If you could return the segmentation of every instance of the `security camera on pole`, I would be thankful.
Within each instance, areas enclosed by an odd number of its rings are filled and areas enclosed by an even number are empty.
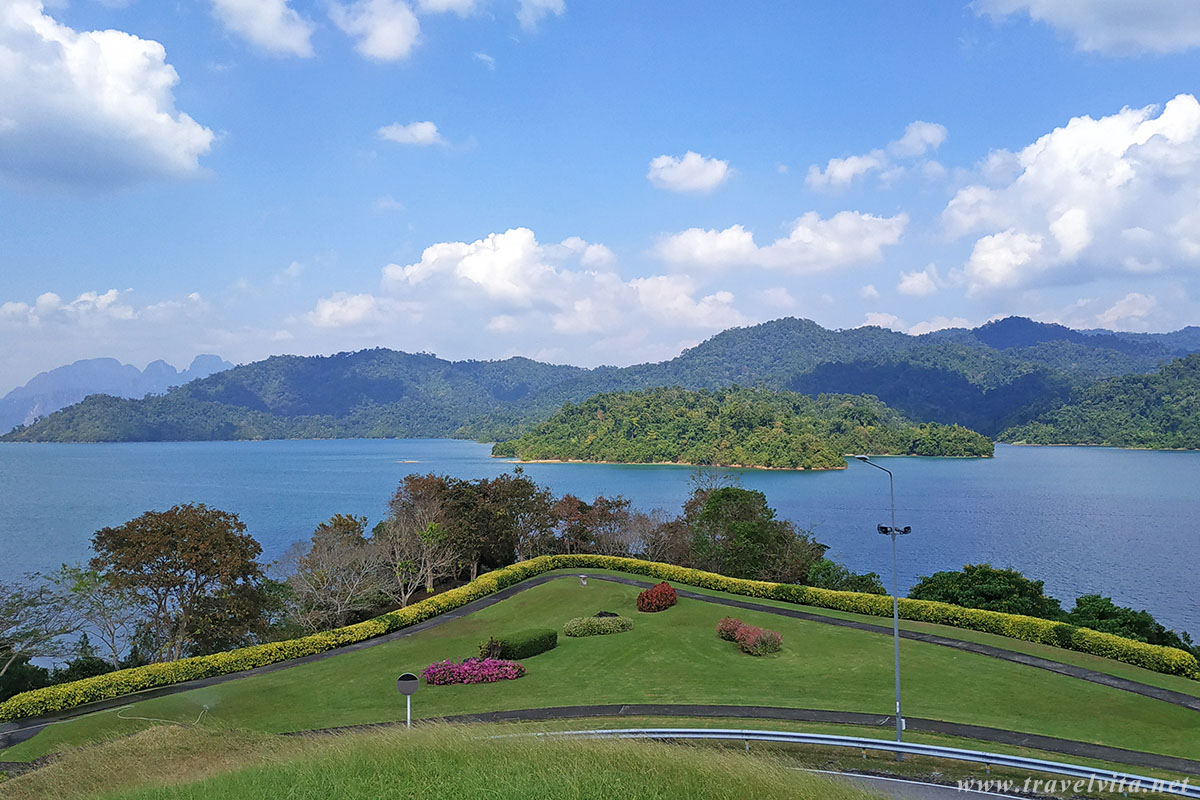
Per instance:
[[[857,459],[888,474],[889,480],[891,507],[891,526],[879,524],[876,529],[881,534],[890,536],[892,543],[893,577],[893,624],[896,722],[896,741],[901,742],[904,726],[901,703],[898,614],[898,589],[896,539],[898,535],[905,535],[911,532],[911,526],[897,528],[895,520],[894,477],[891,471],[873,462],[867,456],[857,455]],[[904,759],[899,751],[896,755],[898,761]]]

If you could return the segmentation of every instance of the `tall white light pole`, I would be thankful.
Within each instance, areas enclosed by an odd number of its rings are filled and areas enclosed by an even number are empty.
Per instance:
[[[894,477],[891,471],[871,461],[868,456],[858,455],[857,459],[888,474],[891,504],[891,526],[878,525],[878,533],[891,536],[893,563],[893,620],[896,728],[896,741],[902,741],[902,733],[904,726],[902,714],[900,672],[898,619],[898,580],[896,540],[898,535],[911,533],[911,527],[897,528],[895,520],[894,485]],[[902,754],[897,753],[897,760],[902,760]]]

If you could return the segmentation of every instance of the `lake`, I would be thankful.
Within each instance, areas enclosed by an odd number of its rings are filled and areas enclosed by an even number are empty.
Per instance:
[[[922,575],[981,562],[1013,567],[1039,580],[1068,607],[1076,595],[1099,592],[1122,604],[1149,610],[1165,624],[1200,635],[1200,576],[1200,453],[1065,447],[1032,448],[997,445],[994,459],[879,458],[896,475],[896,523],[914,528],[899,544],[899,576],[904,592]],[[196,501],[237,513],[263,547],[265,560],[274,559],[333,513],[355,513],[379,521],[398,482],[410,472],[437,472],[464,478],[490,477],[512,468],[509,462],[488,457],[489,446],[460,440],[332,440],[312,441],[0,445],[0,579],[88,558],[89,537],[98,528],[119,524],[147,510]],[[847,470],[830,472],[737,471],[744,487],[763,491],[778,514],[814,531],[833,556],[857,571],[877,571],[891,584],[890,543],[874,529],[888,518],[888,483],[886,474],[853,460]],[[573,464],[528,464],[525,472],[556,493],[624,495],[639,509],[662,508],[676,514],[688,494],[692,470],[686,467]]]

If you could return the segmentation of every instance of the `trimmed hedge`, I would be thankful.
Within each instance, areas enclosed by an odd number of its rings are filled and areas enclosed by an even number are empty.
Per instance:
[[[532,657],[557,647],[557,631],[546,628],[539,628],[520,631],[489,639],[479,643],[479,657],[486,659],[517,660]]]
[[[676,604],[677,600],[676,592],[665,580],[645,590],[638,595],[636,603],[638,610],[642,612],[660,612]]]
[[[123,670],[15,695],[0,705],[0,720],[34,717],[166,685],[237,672],[334,649],[414,625],[538,575],[557,569],[589,568],[614,570],[741,595],[883,617],[891,615],[891,597],[737,579],[662,563],[599,555],[555,555],[543,556],[483,574],[470,583],[433,596],[412,605],[354,625],[286,641],[257,645],[225,652]],[[1089,653],[1163,673],[1200,679],[1200,665],[1191,653],[1042,619],[960,607],[937,602],[901,599],[898,606],[904,618],[987,632]]]
[[[580,617],[569,620],[564,627],[564,634],[569,637],[583,637],[597,635],[606,635],[630,631],[634,625],[630,619],[614,615],[605,617]]]

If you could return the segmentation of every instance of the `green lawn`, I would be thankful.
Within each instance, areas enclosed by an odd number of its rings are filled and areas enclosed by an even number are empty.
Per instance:
[[[559,628],[567,619],[605,609],[634,618],[635,628],[629,633],[581,639],[560,638],[559,648],[525,661],[529,673],[519,680],[485,685],[422,688],[414,698],[414,715],[426,717],[495,710],[595,703],[697,703],[750,704],[890,713],[893,701],[890,637],[682,599],[676,607],[655,615],[635,611],[636,588],[594,580],[582,588],[574,577],[543,584],[481,611],[411,637],[308,664],[155,699],[57,724],[25,743],[0,753],[0,760],[24,760],[74,744],[141,730],[152,722],[117,719],[124,716],[191,722],[208,706],[202,723],[209,728],[280,732],[403,719],[404,703],[393,687],[397,673],[419,670],[434,660],[472,655],[478,641],[490,634],[543,625]],[[902,641],[905,712],[910,716],[970,723],[1200,759],[1200,714],[1148,698],[1013,663],[918,642]],[[715,622],[727,613],[783,633],[784,651],[776,657],[751,658],[715,636]]]
[[[803,800],[866,800],[873,795],[840,781],[792,769],[786,760],[766,751],[750,753],[730,748],[701,748],[632,741],[598,741],[555,738],[487,738],[487,730],[436,726],[415,731],[391,730],[337,737],[270,739],[245,735],[222,737],[200,731],[165,728],[91,750],[85,749],[4,787],[6,796],[17,800],[90,798],[192,798],[207,800],[284,797],[299,800],[376,800],[380,798],[587,798],[615,797],[639,799],[776,797]],[[113,763],[128,765],[128,769],[112,770]]]

